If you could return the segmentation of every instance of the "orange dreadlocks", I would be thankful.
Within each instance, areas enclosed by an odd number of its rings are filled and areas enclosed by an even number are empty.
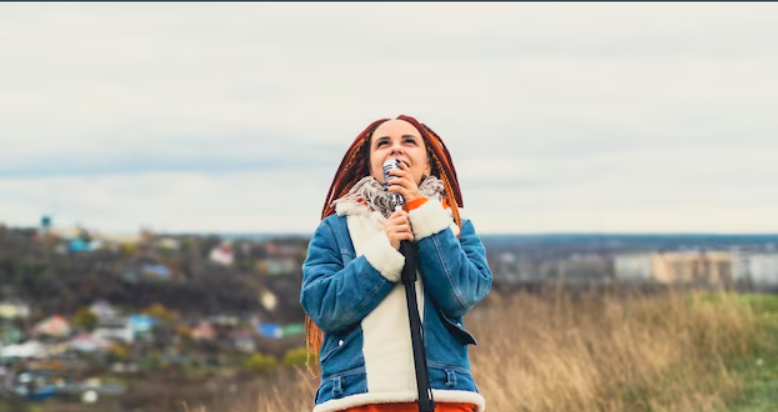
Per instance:
[[[369,158],[372,133],[383,123],[391,119],[385,118],[371,123],[366,129],[362,131],[352,143],[341,161],[326,197],[321,216],[322,220],[335,213],[333,202],[346,194],[353,185],[366,176],[370,174]],[[431,165],[431,174],[441,179],[444,185],[444,197],[451,208],[455,223],[461,228],[461,218],[459,212],[459,208],[464,206],[456,172],[449,152],[442,140],[434,131],[414,118],[406,115],[400,115],[396,119],[405,121],[414,126],[419,132],[426,145]],[[306,344],[309,360],[313,357],[313,364],[308,363],[308,369],[314,374],[314,369],[318,364],[318,356],[323,340],[323,334],[307,315],[305,316]]]

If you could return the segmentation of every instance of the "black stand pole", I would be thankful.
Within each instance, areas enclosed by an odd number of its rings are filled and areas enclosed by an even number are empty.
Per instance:
[[[407,305],[410,323],[411,335],[418,394],[418,403],[420,412],[434,412],[435,408],[435,403],[430,386],[429,376],[424,343],[423,329],[419,313],[415,286],[418,257],[418,250],[416,244],[406,241],[402,241],[400,251],[405,257],[405,264],[402,270],[401,279],[405,287]]]

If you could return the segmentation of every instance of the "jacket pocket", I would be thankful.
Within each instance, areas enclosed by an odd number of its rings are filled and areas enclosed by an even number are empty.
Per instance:
[[[466,345],[477,345],[477,342],[472,334],[463,327],[461,322],[458,322],[448,317],[442,310],[438,310],[439,316],[446,328],[461,344]]]
[[[473,392],[478,392],[477,386],[469,370],[463,368],[434,363],[430,363],[429,368],[430,380],[436,388],[451,390]]]
[[[335,353],[343,346],[344,342],[343,337],[335,337],[333,336],[330,341],[331,343],[325,347],[326,346],[322,346],[322,351],[320,354],[319,361],[320,363],[325,361]]]
[[[367,377],[364,367],[360,367],[322,379],[321,383],[315,395],[315,402],[317,405],[331,400],[340,399],[354,395],[365,394],[367,391]]]

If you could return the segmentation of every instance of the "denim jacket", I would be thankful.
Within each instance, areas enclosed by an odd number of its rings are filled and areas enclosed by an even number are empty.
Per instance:
[[[417,393],[405,290],[399,278],[405,259],[390,243],[383,229],[385,217],[361,204],[338,204],[337,213],[323,220],[311,240],[303,267],[303,280],[300,301],[308,316],[325,334],[320,353],[321,381],[315,396],[315,412],[335,412],[362,405],[416,401]],[[470,221],[464,218],[460,236],[449,211],[437,200],[430,200],[408,214],[419,252],[417,290],[419,309],[423,325],[431,387],[435,401],[475,404],[478,412],[485,411],[485,403],[471,374],[467,345],[476,343],[475,338],[464,328],[462,317],[487,295],[491,287],[492,275],[486,260],[485,250]]]

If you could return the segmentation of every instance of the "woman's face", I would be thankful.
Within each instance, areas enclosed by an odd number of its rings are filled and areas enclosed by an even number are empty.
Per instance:
[[[412,177],[418,186],[424,173],[429,175],[431,170],[425,143],[418,130],[411,124],[403,120],[390,120],[383,123],[373,132],[370,144],[370,173],[378,182],[384,182],[383,169],[383,163],[388,159],[400,159],[409,165]]]

